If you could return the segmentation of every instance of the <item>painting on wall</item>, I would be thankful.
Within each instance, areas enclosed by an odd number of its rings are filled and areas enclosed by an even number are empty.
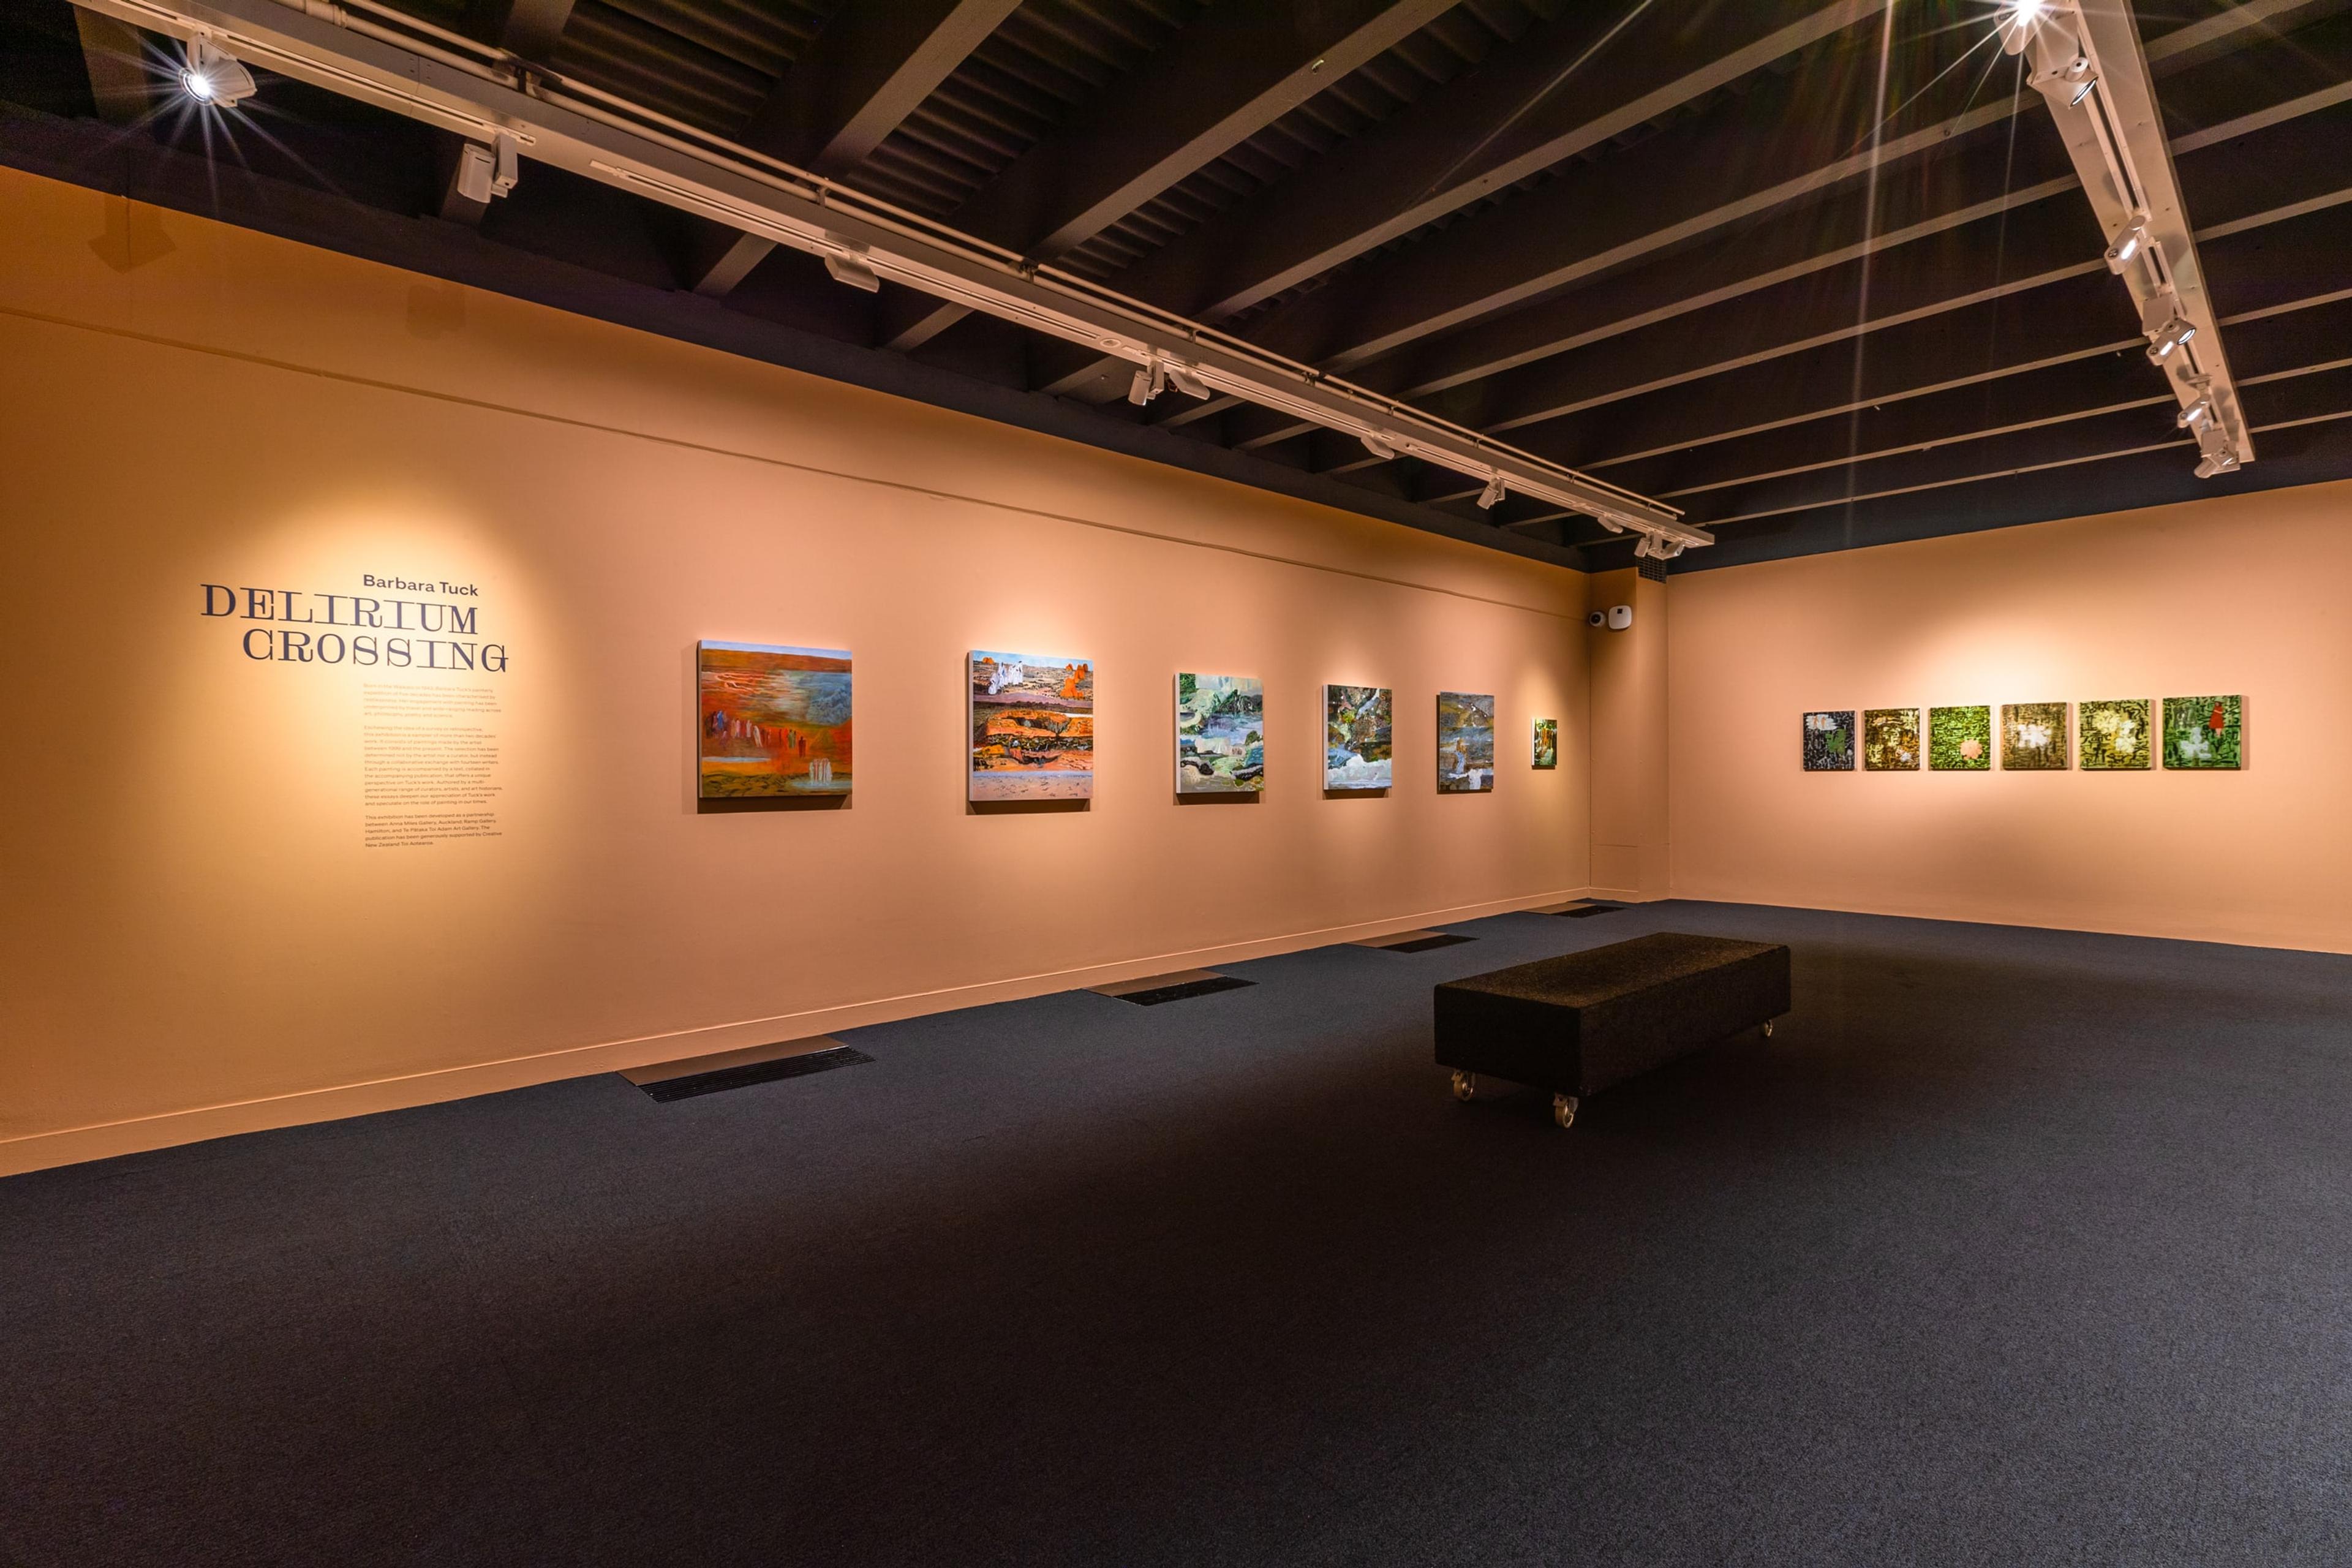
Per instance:
[[[2234,770],[2242,766],[2242,699],[2236,695],[2167,698],[2163,703],[2163,760],[2168,769]]]
[[[1093,776],[1094,677],[1090,660],[975,650],[969,657],[971,762],[968,798],[977,803],[1090,799]]]
[[[1324,788],[1328,791],[1377,791],[1391,787],[1391,690],[1387,688],[1328,685],[1323,687],[1326,731],[1326,763]]]
[[[2149,767],[2154,744],[2150,728],[2151,704],[2148,699],[2084,700],[2077,704],[2080,767],[2087,771],[2146,770]]]
[[[1990,706],[1936,706],[1928,710],[1928,767],[1940,771],[1988,771],[1992,766],[1992,735]]]
[[[852,667],[848,651],[710,640],[698,642],[699,796],[708,799],[843,795],[851,791]]]
[[[1864,764],[1867,771],[1917,771],[1920,766],[1920,711],[1916,709],[1864,710],[1863,733]]]
[[[1553,719],[1538,719],[1533,721],[1532,753],[1532,767],[1538,770],[1556,769],[1558,761],[1558,721]]]
[[[1490,694],[1440,692],[1437,699],[1437,779],[1439,791],[1445,793],[1483,793],[1494,789],[1494,697]]]
[[[1179,795],[1261,793],[1264,784],[1264,689],[1261,680],[1247,678],[1180,673],[1176,676],[1177,742],[1177,788]]]
[[[1805,771],[1851,771],[1854,766],[1854,710],[1826,710],[1805,713],[1802,718],[1802,764]]]
[[[2058,771],[2069,768],[2067,702],[2041,702],[2003,705],[2001,711],[2001,765],[2004,771]]]

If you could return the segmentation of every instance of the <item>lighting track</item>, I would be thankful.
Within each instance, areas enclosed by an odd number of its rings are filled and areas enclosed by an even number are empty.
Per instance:
[[[445,129],[496,149],[502,139],[538,160],[824,259],[834,276],[860,288],[878,278],[1136,364],[1147,399],[1169,384],[1193,397],[1220,393],[1265,405],[1400,456],[1412,456],[1641,536],[1642,553],[1666,558],[1715,539],[1672,507],[1574,470],[1051,267],[1044,266],[646,109],[368,0],[73,0],[78,5]]]

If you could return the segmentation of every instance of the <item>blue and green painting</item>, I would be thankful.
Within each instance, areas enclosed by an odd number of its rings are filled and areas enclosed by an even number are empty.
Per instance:
[[[1179,795],[1261,793],[1264,786],[1264,690],[1262,681],[1251,678],[1180,673],[1176,677],[1177,741],[1177,791]]]
[[[1494,695],[1440,691],[1437,700],[1437,788],[1443,793],[1481,793],[1492,791],[1495,780],[1494,748]]]
[[[1386,790],[1391,785],[1392,694],[1388,688],[1326,684],[1323,689],[1326,729],[1326,764],[1324,786],[1328,792],[1364,792]]]

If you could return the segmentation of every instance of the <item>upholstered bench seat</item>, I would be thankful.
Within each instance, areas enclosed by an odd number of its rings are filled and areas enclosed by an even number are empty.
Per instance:
[[[1769,1036],[1772,1021],[1790,1008],[1790,952],[1782,945],[1682,933],[1664,932],[1439,984],[1435,989],[1435,1056],[1438,1065],[1454,1069],[1455,1093],[1467,1100],[1480,1073],[1548,1090],[1554,1094],[1556,1119],[1569,1126],[1581,1099],[1744,1029],[1760,1026]]]

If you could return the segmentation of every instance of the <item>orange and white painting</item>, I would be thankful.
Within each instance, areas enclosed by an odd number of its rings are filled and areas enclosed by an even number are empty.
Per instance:
[[[969,655],[971,762],[968,799],[978,802],[1089,799],[1092,792],[1094,752],[1094,676],[1091,660],[976,650]]]
[[[840,650],[706,640],[698,643],[699,794],[703,799],[845,795],[851,789],[852,703],[851,655]]]

